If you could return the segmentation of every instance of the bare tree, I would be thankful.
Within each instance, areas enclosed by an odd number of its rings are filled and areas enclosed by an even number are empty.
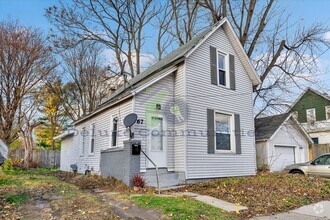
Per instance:
[[[132,76],[139,74],[141,68],[140,61],[141,49],[144,43],[144,28],[157,13],[155,6],[152,0],[133,0],[129,1],[125,0],[95,0],[91,1],[77,0],[73,0],[73,4],[68,5],[61,1],[60,8],[56,6],[50,8],[46,10],[46,15],[49,20],[62,34],[71,36],[70,41],[65,38],[61,38],[54,43],[69,46],[87,40],[97,41],[107,46],[110,50],[114,51],[116,60],[120,71],[124,71],[124,60],[127,60],[130,70]],[[74,41],[71,39],[77,39]]]
[[[164,54],[173,43],[175,37],[172,35],[167,34],[171,26],[174,16],[174,11],[172,7],[172,5],[170,1],[166,1],[164,5],[161,5],[160,10],[163,13],[158,13],[156,16],[156,23],[154,26],[158,29],[157,36],[157,55],[158,61],[162,59]]]
[[[7,144],[9,144],[18,137],[20,126],[21,107],[24,97],[55,68],[54,60],[51,54],[51,48],[46,43],[39,30],[25,27],[18,24],[18,22],[8,21],[0,22],[0,138]]]
[[[29,168],[32,163],[33,155],[33,148],[34,144],[33,135],[33,130],[38,126],[42,124],[42,122],[38,120],[37,121],[38,112],[39,94],[35,91],[29,95],[23,100],[21,108],[21,117],[20,132],[22,137],[24,141],[24,166]]]
[[[200,32],[201,29],[205,28],[205,22],[202,26],[198,25],[201,20],[199,16],[199,0],[190,1],[188,0],[170,0],[172,8],[173,14],[173,28],[169,29],[169,33],[173,35],[178,42],[179,46],[183,45],[192,39],[196,34]],[[209,24],[209,22],[206,23]]]
[[[219,1],[205,0],[200,0],[199,3],[210,15],[214,23],[225,17],[229,18],[237,34],[239,39],[247,54],[253,61],[262,83],[259,87],[255,88],[255,96],[254,103],[256,107],[256,116],[275,111],[280,112],[286,109],[292,100],[293,88],[297,88],[304,89],[304,85],[316,82],[317,77],[317,62],[319,57],[324,51],[329,49],[330,42],[325,40],[323,35],[330,30],[325,24],[319,23],[315,23],[308,27],[301,25],[297,22],[290,22],[289,15],[285,15],[285,10],[278,5],[276,0],[269,0],[265,1],[255,0],[223,0]]]
[[[62,66],[64,70],[64,73],[67,78],[66,84],[57,88],[53,87],[61,99],[62,104],[66,112],[70,119],[75,120],[93,111],[106,98],[121,85],[121,78],[117,76],[112,76],[103,64],[102,53],[102,47],[96,42],[81,42],[75,47],[67,50],[62,53]]]

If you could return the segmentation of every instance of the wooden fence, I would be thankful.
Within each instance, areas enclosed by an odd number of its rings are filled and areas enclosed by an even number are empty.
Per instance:
[[[34,149],[33,152],[33,163],[37,164],[39,166],[37,167],[46,168],[50,168],[59,167],[60,165],[60,151],[49,150],[39,149]],[[9,155],[10,158],[15,159],[24,159],[24,150],[22,149],[18,150],[10,150]]]
[[[314,144],[312,148],[313,158],[315,158],[321,155],[326,153],[330,153],[330,144]]]

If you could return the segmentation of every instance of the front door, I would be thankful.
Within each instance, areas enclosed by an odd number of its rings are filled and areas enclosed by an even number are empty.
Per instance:
[[[167,146],[166,135],[165,137],[164,132],[166,129],[166,124],[163,115],[153,114],[148,116],[148,124],[149,134],[147,146],[148,148],[148,155],[152,160],[158,167],[167,167]],[[148,168],[154,168],[153,164],[148,161]]]

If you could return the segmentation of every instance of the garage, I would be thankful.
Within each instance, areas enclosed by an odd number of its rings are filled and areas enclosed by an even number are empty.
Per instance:
[[[282,171],[287,165],[294,164],[295,162],[295,147],[293,146],[282,146],[276,145],[274,146],[275,152],[275,156],[272,158],[274,158],[273,165],[272,167],[274,171]]]
[[[257,166],[259,170],[282,171],[288,165],[296,163],[303,163],[309,161],[309,147],[313,142],[308,134],[297,120],[293,116],[290,112],[284,114],[260,118],[255,119],[255,139],[256,137]]]

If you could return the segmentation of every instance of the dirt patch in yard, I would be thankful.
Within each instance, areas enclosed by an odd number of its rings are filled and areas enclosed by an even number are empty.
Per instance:
[[[0,219],[77,219],[120,219],[112,209],[110,205],[103,202],[96,196],[91,193],[87,190],[82,190],[78,187],[68,183],[59,180],[52,176],[46,176],[35,174],[26,174],[22,173],[16,174],[6,174],[0,171]]]
[[[224,178],[201,183],[188,185],[184,188],[175,191],[184,191],[195,192],[201,194],[208,195],[234,203],[240,204],[249,208],[248,210],[239,212],[239,217],[249,217],[261,215],[270,215],[276,213],[290,210],[305,205],[324,200],[330,200],[330,182],[322,178],[316,177],[308,177],[301,175],[296,175],[280,173],[261,173],[256,176],[231,178]]]

